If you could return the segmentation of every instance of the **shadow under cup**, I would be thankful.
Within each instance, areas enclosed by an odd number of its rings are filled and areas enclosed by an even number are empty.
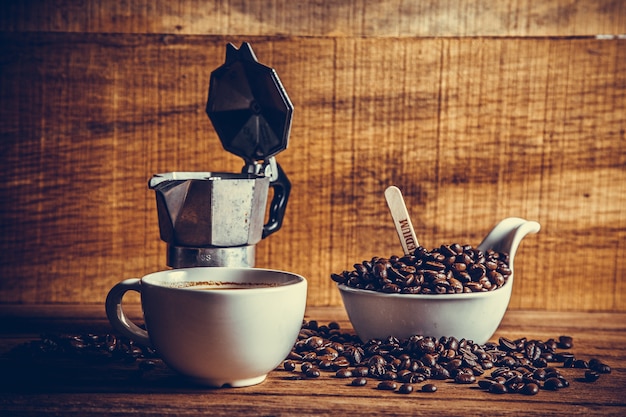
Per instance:
[[[303,277],[292,273],[267,269],[214,267],[195,267],[151,273],[142,278],[122,281],[112,288],[107,299],[107,314],[114,329],[138,342],[151,345],[170,367],[201,384],[215,387],[228,386],[237,387],[258,384],[286,358],[294,344],[300,331],[306,305],[307,283]],[[122,296],[129,290],[140,292],[147,331],[142,330],[126,317],[121,307]]]

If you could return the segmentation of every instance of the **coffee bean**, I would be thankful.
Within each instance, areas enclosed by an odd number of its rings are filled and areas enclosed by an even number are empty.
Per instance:
[[[351,385],[354,386],[363,386],[367,384],[367,378],[363,377],[359,377],[352,380]]]
[[[404,394],[408,394],[412,392],[413,392],[414,388],[413,385],[406,383],[404,384],[403,384],[398,388],[398,392]]]
[[[544,383],[544,389],[551,390],[557,390],[564,387],[562,381],[557,377],[549,377]]]
[[[316,378],[320,377],[321,374],[319,369],[314,367],[310,368],[305,371],[305,375],[309,378]]]
[[[569,349],[573,347],[573,338],[569,336],[560,336],[559,338],[558,347],[562,349]]]
[[[586,369],[590,368],[587,362],[587,361],[580,359],[579,360],[575,360],[573,363],[573,368]]]
[[[489,389],[491,385],[495,383],[496,382],[487,379],[483,379],[478,381],[478,386],[483,389]]]
[[[350,361],[346,358],[343,356],[341,356],[332,362],[332,363],[334,367],[343,368],[350,366]]]
[[[539,368],[534,371],[533,374],[532,374],[535,379],[542,381],[546,379],[546,372],[544,368]]]
[[[381,379],[385,380],[394,381],[398,379],[398,376],[396,372],[391,371],[387,371],[381,375]]]
[[[569,357],[564,360],[563,365],[564,368],[571,368],[575,367],[576,358],[573,356],[571,357]]]
[[[539,388],[538,384],[534,383],[530,382],[532,383],[527,383],[521,388],[519,392],[525,395],[535,395],[539,392]]]
[[[291,360],[286,360],[283,365],[284,369],[288,371],[294,371],[296,368],[296,363]]]
[[[377,388],[380,390],[395,390],[397,387],[397,383],[387,380],[389,381],[383,381],[378,384]]]
[[[491,393],[498,394],[504,394],[508,392],[508,391],[505,385],[497,383],[493,383],[490,387],[489,385],[488,391]]]
[[[437,386],[429,383],[422,386],[421,390],[423,391],[421,392],[433,393],[437,391]]]
[[[573,354],[569,352],[559,352],[554,356],[554,360],[557,362],[565,362],[569,359],[575,360],[574,354]],[[556,349],[556,345],[555,343],[554,349]]]
[[[361,366],[353,369],[352,372],[355,377],[364,377],[368,376],[368,368],[366,367]]]
[[[598,380],[600,376],[601,375],[597,372],[592,370],[587,370],[584,377],[585,381],[590,382],[594,382]]]
[[[142,371],[146,371],[154,369],[157,365],[157,363],[155,361],[151,360],[143,360],[139,362],[138,368]]]
[[[471,373],[459,373],[455,378],[455,382],[459,384],[471,384],[475,382],[476,380],[475,376]]]
[[[589,362],[589,368],[597,372],[602,374],[606,374],[611,373],[611,367],[603,363],[599,360],[595,358],[592,358]]]
[[[353,372],[347,369],[341,369],[337,371],[335,375],[339,378],[349,378],[353,376]]]

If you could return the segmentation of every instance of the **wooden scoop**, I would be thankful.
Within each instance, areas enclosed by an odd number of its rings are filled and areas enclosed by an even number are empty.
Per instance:
[[[385,191],[385,197],[399,237],[405,254],[410,254],[417,248],[419,244],[402,195],[400,189],[395,186],[390,186]]]

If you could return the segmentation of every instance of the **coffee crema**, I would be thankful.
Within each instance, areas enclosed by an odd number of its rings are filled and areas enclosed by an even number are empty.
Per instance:
[[[234,290],[247,289],[268,288],[280,286],[280,283],[254,282],[238,282],[216,281],[188,281],[184,282],[167,283],[170,288],[178,288],[209,291],[220,290]]]

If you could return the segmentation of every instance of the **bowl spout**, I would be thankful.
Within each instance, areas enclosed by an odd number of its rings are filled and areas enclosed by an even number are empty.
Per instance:
[[[491,249],[501,252],[507,252],[509,255],[509,265],[512,270],[515,254],[522,239],[529,233],[537,233],[540,229],[540,224],[534,221],[530,221],[520,218],[514,217],[510,217],[499,222],[484,239],[477,248],[483,251]]]

